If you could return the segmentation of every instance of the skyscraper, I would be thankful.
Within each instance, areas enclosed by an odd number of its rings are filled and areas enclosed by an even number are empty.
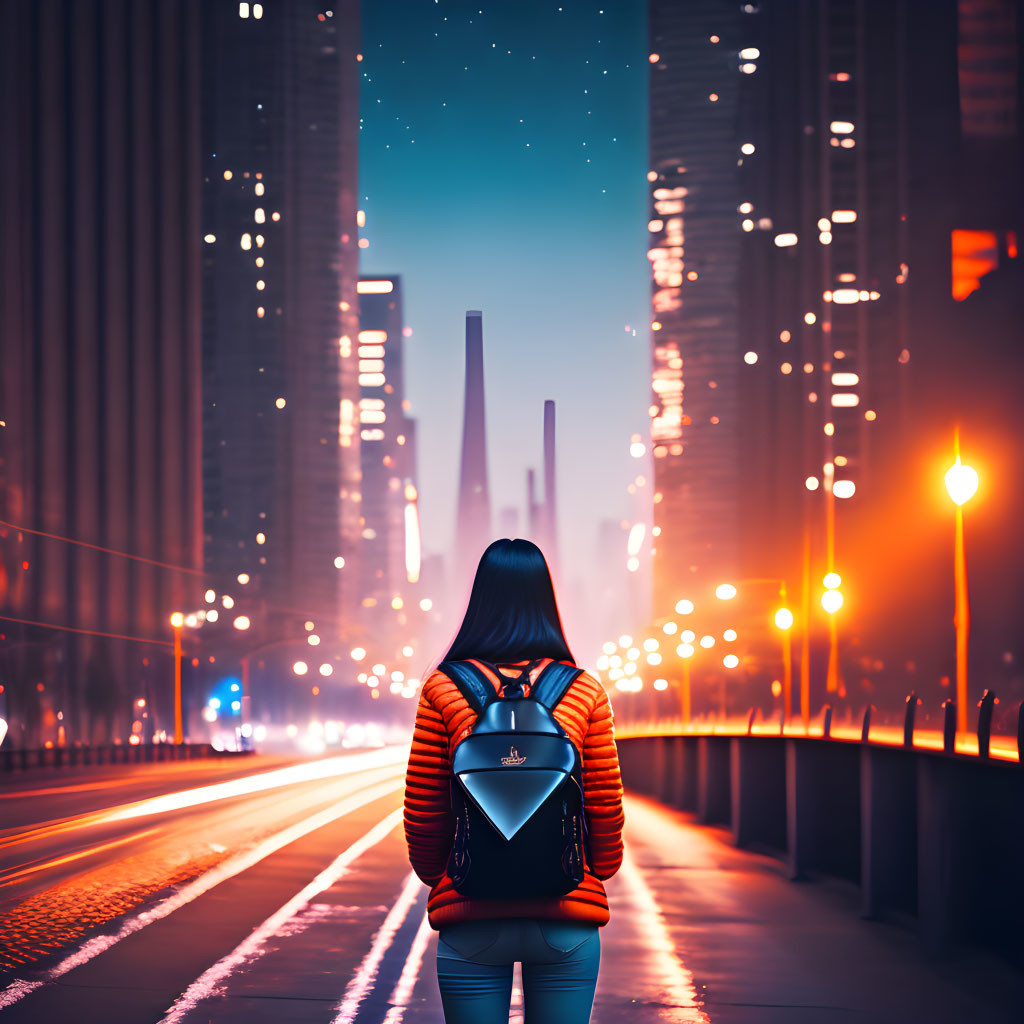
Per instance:
[[[354,426],[359,384],[353,340],[358,328],[357,259],[358,3],[343,0],[328,11],[313,2],[258,5],[217,0],[203,4],[204,360],[204,463],[206,558],[215,586],[238,588],[238,573],[249,576],[248,592],[264,601],[274,638],[295,632],[294,623],[310,618],[325,632],[352,621],[359,591],[360,435]]]
[[[740,85],[731,44],[742,16],[737,7],[706,0],[684,3],[655,0],[650,4],[650,247],[647,254],[652,266],[652,436],[656,500],[655,524],[660,530],[654,567],[655,609],[666,609],[688,590],[715,573],[733,573],[737,560],[738,436],[736,388],[741,346],[736,306],[740,235],[736,219],[737,151],[734,133]]]
[[[0,387],[0,614],[36,624],[4,622],[3,687],[12,745],[113,739],[126,736],[134,698],[147,697],[161,726],[170,729],[170,612],[201,600],[200,387],[200,199],[198,2],[63,5],[5,0],[0,5]]]
[[[658,608],[685,594],[689,571],[758,580],[758,600],[768,601],[783,578],[807,643],[802,656],[821,701],[826,683],[835,697],[872,694],[880,672],[899,694],[941,677],[934,636],[949,615],[935,596],[945,584],[945,521],[937,512],[923,466],[951,451],[954,408],[983,422],[982,408],[1009,408],[1005,382],[1019,372],[1019,350],[1009,345],[1020,214],[1020,3],[1016,0],[968,0],[876,5],[840,0],[810,5],[651,2],[651,147],[655,480],[659,537],[654,565]],[[840,617],[825,615],[819,602],[826,573],[842,576],[848,599]],[[988,430],[992,458],[1006,447]]]
[[[455,544],[458,586],[468,586],[480,555],[491,540],[491,515],[487,465],[482,325],[482,312],[466,311],[466,345],[464,410]]]
[[[407,566],[407,550],[410,543],[418,544],[418,536],[409,537],[409,531],[418,532],[418,521],[406,521],[418,517],[416,480],[415,423],[407,414],[409,406],[404,387],[404,337],[401,280],[399,276],[378,276],[359,280],[360,322],[357,351],[360,389],[358,416],[362,449],[361,522],[362,539],[362,602],[366,608],[386,609],[396,598],[400,599],[418,574],[418,566]],[[378,628],[383,619],[379,611],[370,616]]]

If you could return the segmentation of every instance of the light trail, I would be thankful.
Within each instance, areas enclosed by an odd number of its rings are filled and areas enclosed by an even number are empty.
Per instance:
[[[250,963],[264,954],[266,942],[280,932],[285,925],[306,907],[313,898],[339,881],[349,870],[349,866],[364,853],[383,840],[403,819],[403,808],[398,808],[390,813],[344,851],[325,869],[257,928],[229,954],[210,967],[182,993],[161,1019],[160,1024],[176,1024],[202,1001],[219,994],[223,983],[235,970]]]
[[[143,800],[105,814],[100,819],[104,822],[125,820],[153,814],[158,814],[304,782],[315,781],[379,767],[396,765],[407,761],[408,751],[401,747],[386,747],[375,751],[308,762],[254,775]]]
[[[73,862],[147,837],[158,831],[158,828],[152,828],[140,833],[134,833],[103,843],[98,844],[52,859],[47,860],[0,875],[0,888],[11,884],[28,876],[50,868]]]
[[[301,783],[337,777],[379,767],[393,767],[407,762],[408,750],[401,746],[393,746],[359,754],[335,757],[304,763],[223,782],[184,790],[117,806],[112,809],[92,812],[38,825],[0,840],[0,849],[45,838],[86,827],[170,812]]]
[[[16,980],[0,991],[0,1011],[14,1004],[36,989],[59,978],[104,952],[125,938],[154,922],[163,919],[224,881],[241,873],[282,848],[348,814],[404,787],[404,773],[391,780],[362,789],[345,799],[265,839],[249,850],[227,860],[197,878],[161,902],[124,920],[116,932],[91,938],[45,973],[43,979],[34,981]]]
[[[422,884],[414,873],[409,873],[397,900],[389,912],[375,936],[370,949],[346,987],[332,1024],[353,1024],[362,1002],[375,983],[379,966],[422,889]]]
[[[636,907],[640,933],[646,937],[646,950],[658,976],[664,980],[665,1001],[688,1012],[679,1022],[687,1024],[709,1024],[709,1018],[701,1007],[691,972],[684,967],[675,952],[675,946],[668,927],[652,892],[626,846],[619,874],[630,897]]]
[[[413,993],[430,939],[432,930],[425,910],[400,976],[388,1001],[391,1005],[382,1024],[400,1024]]]

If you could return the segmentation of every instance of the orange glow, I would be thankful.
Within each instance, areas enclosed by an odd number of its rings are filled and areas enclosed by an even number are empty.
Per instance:
[[[958,454],[954,463],[947,471],[945,475],[945,484],[951,500],[960,507],[971,499],[978,490],[979,482],[978,472],[971,467],[963,464]]]
[[[998,240],[995,232],[954,229],[951,236],[952,254],[952,298],[961,302],[980,286],[980,279],[998,266]]]

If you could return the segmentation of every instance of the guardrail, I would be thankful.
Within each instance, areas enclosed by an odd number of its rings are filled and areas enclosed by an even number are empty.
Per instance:
[[[0,772],[13,772],[41,768],[55,768],[92,765],[106,765],[174,761],[238,756],[252,751],[220,751],[207,743],[120,744],[97,746],[80,746],[0,750]]]
[[[915,920],[925,951],[938,957],[962,942],[985,945],[998,951],[1019,969],[1024,969],[1024,886],[1020,883],[1024,854],[1024,762],[988,757],[992,697],[986,693],[979,711],[978,755],[955,750],[955,710],[948,701],[941,749],[914,747],[915,694],[907,700],[903,746],[868,742],[871,709],[866,710],[859,739],[830,736],[830,717],[826,712],[821,736],[753,732],[753,714],[746,734],[696,733],[626,736],[617,740],[624,785],[696,815],[700,822],[727,825],[737,846],[755,848],[783,859],[792,880],[829,874],[859,885],[862,917]],[[1024,703],[1019,712],[1018,749],[1024,749]]]

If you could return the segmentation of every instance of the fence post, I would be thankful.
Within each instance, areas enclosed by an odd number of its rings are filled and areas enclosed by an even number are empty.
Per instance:
[[[912,748],[914,732],[916,707],[920,703],[920,699],[914,690],[906,698],[903,735],[903,746],[907,748]]]
[[[948,699],[941,704],[944,712],[943,733],[943,749],[945,753],[950,754],[955,753],[956,716],[957,710],[956,700]]]
[[[991,723],[994,705],[997,701],[995,694],[990,690],[986,689],[979,704],[979,709],[977,733],[978,739],[978,757],[983,758],[989,758]]]

